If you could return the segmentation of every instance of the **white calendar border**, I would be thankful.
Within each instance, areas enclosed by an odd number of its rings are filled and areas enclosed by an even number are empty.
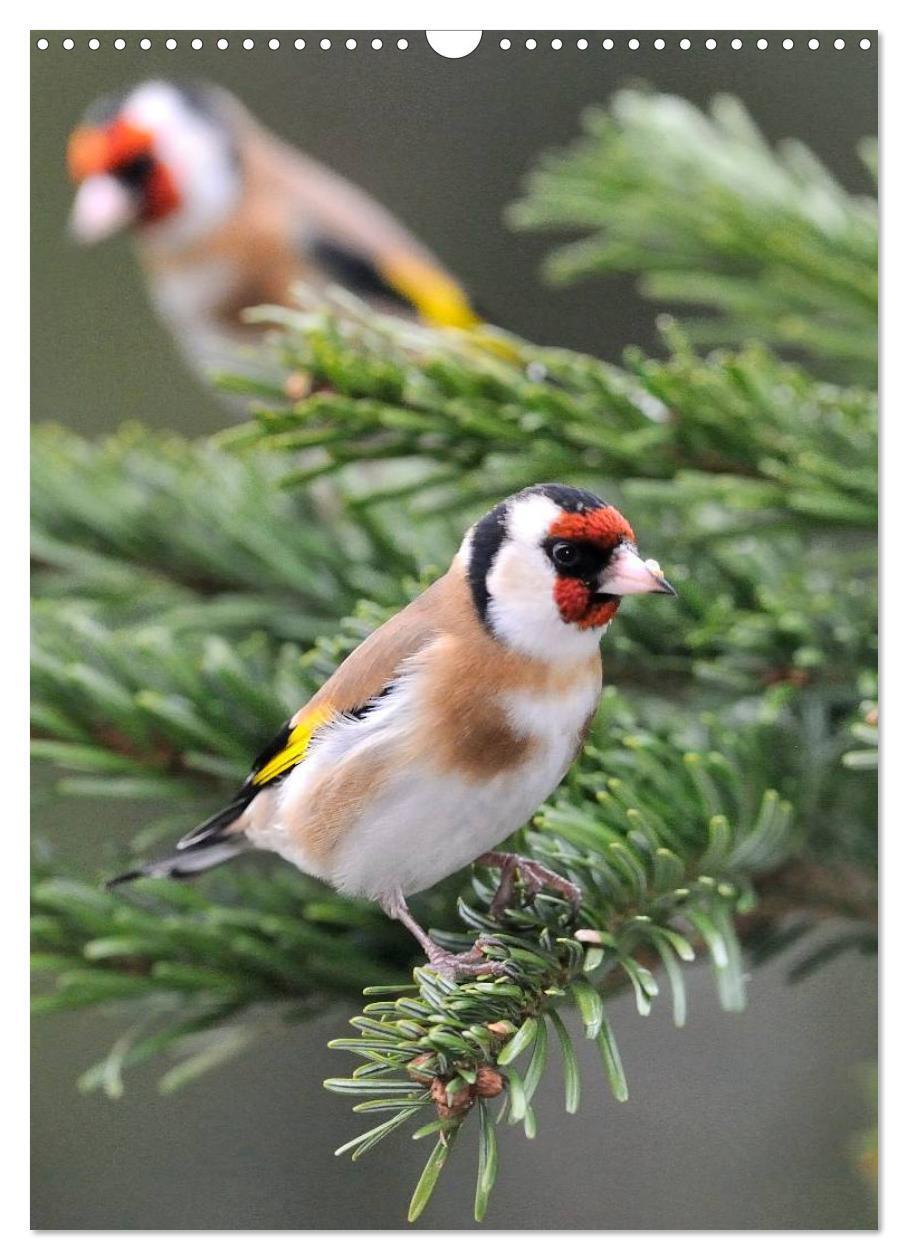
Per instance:
[[[26,1234],[27,1124],[25,1039],[18,1029],[26,1020],[27,738],[27,472],[28,360],[27,307],[28,139],[26,130],[30,31],[119,30],[124,17],[148,30],[248,30],[250,5],[231,0],[206,8],[163,0],[151,6],[95,2],[9,6],[0,52],[5,180],[0,202],[5,355],[0,500],[0,539],[4,548],[4,715],[0,748],[6,788],[5,868],[6,1013],[18,1026],[0,1047],[6,1091],[5,1135],[9,1149],[0,1229],[18,1249],[66,1247],[68,1260],[97,1260],[109,1250],[144,1257],[163,1245],[154,1234]],[[902,120],[908,118],[905,23],[896,4],[808,3],[638,3],[622,6],[561,1],[557,5],[468,3],[444,4],[334,2],[324,9],[256,1],[254,13],[263,30],[281,31],[295,17],[303,29],[420,31],[424,29],[547,30],[727,31],[731,20],[741,31],[882,30],[880,42],[884,114],[892,139],[892,163],[883,131],[884,219],[894,226],[884,240],[888,275],[882,356],[886,425],[883,504],[886,539],[884,621],[885,696],[892,697],[886,727],[884,766],[902,767],[908,757],[908,733],[902,713],[908,713],[908,653],[903,646],[908,618],[908,585],[899,552],[902,538],[908,537],[908,398],[904,377],[905,303],[908,206]],[[719,1233],[671,1235],[637,1233],[612,1245],[631,1248],[636,1260],[670,1252],[681,1260],[735,1250],[753,1254],[771,1245],[774,1255],[835,1260],[873,1247],[886,1256],[906,1253],[905,1136],[908,1116],[904,1045],[897,1046],[905,1015],[895,992],[898,962],[886,961],[884,1098],[889,1119],[883,1126],[883,1235],[743,1234],[731,1241]],[[251,1248],[298,1253],[299,1247],[324,1245],[318,1234],[258,1234],[253,1243],[241,1234],[169,1234],[165,1245],[175,1260],[217,1248],[218,1260]],[[471,1260],[485,1253],[481,1234],[437,1236],[430,1241],[420,1232],[331,1241],[334,1248],[386,1245],[401,1257],[431,1252],[440,1260],[469,1249]],[[884,834],[889,838],[882,886],[892,922],[895,900],[884,891],[908,887],[908,852],[895,773],[885,799]],[[589,1247],[588,1240],[569,1236],[495,1233],[487,1238],[488,1249],[516,1246],[525,1257],[561,1246]],[[631,27],[621,24],[625,13],[635,19]],[[609,1240],[593,1240],[593,1247],[609,1246]]]

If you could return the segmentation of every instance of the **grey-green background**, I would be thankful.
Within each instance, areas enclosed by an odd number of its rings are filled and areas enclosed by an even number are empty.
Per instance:
[[[524,50],[525,33],[487,33],[477,51],[461,62],[440,58],[416,31],[402,53],[386,32],[382,51],[371,50],[372,32],[356,32],[357,51],[343,49],[344,33],[306,33],[306,50],[291,47],[296,32],[279,32],[281,50],[267,49],[270,32],[229,32],[231,48],[219,52],[210,32],[197,52],[184,31],[174,52],[153,31],[148,52],[126,31],[127,49],[113,50],[114,32],[80,32],[72,52],[51,32],[49,50],[32,53],[32,332],[34,420],[56,419],[86,434],[105,432],[127,417],[189,433],[212,431],[226,421],[217,401],[194,380],[149,312],[127,240],[82,252],[66,239],[65,136],[93,96],[148,76],[208,77],[236,91],[265,122],[365,186],[419,232],[466,283],[493,320],[532,338],[616,357],[629,342],[656,349],[651,310],[621,277],[552,292],[537,279],[546,240],[507,231],[501,216],[536,154],[575,136],[579,112],[627,83],[644,82],[703,104],[720,89],[740,94],[771,140],[794,135],[809,144],[852,190],[867,191],[866,177],[853,152],[857,139],[876,132],[876,52],[858,49],[859,33],[845,31],[847,49],[833,50],[834,32],[795,33],[796,49],[784,51],[775,32],[766,51],[756,49],[756,33],[725,31],[711,52],[696,32],[688,52],[667,32],[665,50],[652,48],[653,33],[640,33],[641,48],[604,50],[595,32],[561,32],[565,47]],[[503,1136],[503,1168],[486,1228],[870,1229],[876,1220],[870,1193],[853,1170],[852,1143],[870,1115],[858,1083],[859,1069],[876,1054],[876,975],[871,960],[848,955],[796,987],[786,984],[786,959],[753,975],[749,1010],[739,1017],[719,1013],[706,968],[693,974],[690,1026],[675,1032],[664,1003],[644,1021],[625,997],[616,1001],[613,1019],[630,1074],[631,1100],[620,1107],[607,1095],[593,1051],[584,1055],[585,1098],[580,1116],[565,1117],[555,1070],[538,1103],[540,1136],[531,1144],[514,1130]],[[117,1025],[95,1014],[39,1021],[33,1036],[33,1224],[42,1229],[200,1229],[397,1228],[425,1151],[401,1135],[357,1166],[333,1158],[332,1149],[356,1130],[345,1102],[320,1090],[319,1081],[339,1067],[325,1045],[353,1010],[340,1006],[316,1022],[284,1032],[259,1050],[171,1098],[157,1096],[153,1071],[135,1073],[121,1102],[76,1093],[75,1078],[116,1036]],[[46,803],[38,808],[36,834],[52,836],[70,869],[93,877],[104,851],[137,824],[139,811],[82,805],[75,813]],[[471,1143],[464,1143],[422,1226],[466,1228],[472,1195]]]

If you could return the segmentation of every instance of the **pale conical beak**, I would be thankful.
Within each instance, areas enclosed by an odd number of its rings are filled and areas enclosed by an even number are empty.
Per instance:
[[[609,565],[604,574],[599,590],[599,594],[621,596],[633,594],[651,593],[678,594],[665,578],[657,562],[653,560],[643,561],[633,546],[626,543],[617,548]]]
[[[69,226],[73,237],[82,244],[94,244],[130,225],[136,219],[137,207],[134,198],[118,179],[108,173],[89,176],[78,188],[70,215]]]

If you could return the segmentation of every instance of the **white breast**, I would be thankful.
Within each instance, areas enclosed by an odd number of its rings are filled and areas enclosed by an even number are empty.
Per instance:
[[[523,691],[511,691],[505,702],[506,711],[516,732],[549,741],[574,740],[598,704],[600,685],[599,680],[588,677],[575,686],[556,693]]]
[[[389,787],[337,848],[330,881],[342,892],[373,899],[399,889],[407,896],[429,887],[475,860],[526,823],[560,780],[571,757],[541,757],[518,772],[509,772],[478,783],[455,774],[440,775],[412,770]]]
[[[181,327],[187,322],[205,318],[214,309],[226,300],[232,290],[233,278],[230,267],[223,260],[201,263],[187,263],[177,267],[170,267],[156,276],[153,282],[153,298],[161,316]]]
[[[230,266],[224,262],[198,263],[169,269],[154,279],[151,288],[152,299],[159,314],[174,334],[179,346],[192,367],[206,377],[215,372],[241,371],[249,368],[249,337],[239,332],[233,336],[216,318],[215,312],[227,301],[233,291],[234,279]]]
[[[436,771],[427,757],[400,766],[334,847],[327,865],[311,866],[286,829],[285,820],[305,805],[305,793],[314,787],[327,759],[343,758],[366,741],[390,740],[397,744],[417,713],[412,680],[403,682],[366,719],[342,724],[336,734],[328,735],[301,766],[294,770],[281,790],[277,811],[268,826],[253,837],[255,843],[277,850],[304,869],[327,879],[342,892],[371,899],[400,890],[405,896],[423,890],[475,860],[525,824],[562,779],[577,751],[579,734],[598,701],[598,688],[588,682],[556,698],[527,693],[512,695],[506,709],[517,731],[534,736],[534,752],[519,766],[486,779]]]

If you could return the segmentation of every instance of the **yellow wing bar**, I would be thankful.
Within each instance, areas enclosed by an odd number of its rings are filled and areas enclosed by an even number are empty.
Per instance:
[[[257,787],[268,783],[301,762],[305,757],[312,737],[316,730],[330,720],[335,711],[331,705],[325,704],[317,707],[301,718],[297,725],[289,729],[285,742],[252,777],[251,784]]]
[[[421,259],[396,255],[379,261],[378,270],[388,284],[410,303],[427,323],[444,327],[471,329],[482,323],[472,308],[465,292],[448,274]]]

